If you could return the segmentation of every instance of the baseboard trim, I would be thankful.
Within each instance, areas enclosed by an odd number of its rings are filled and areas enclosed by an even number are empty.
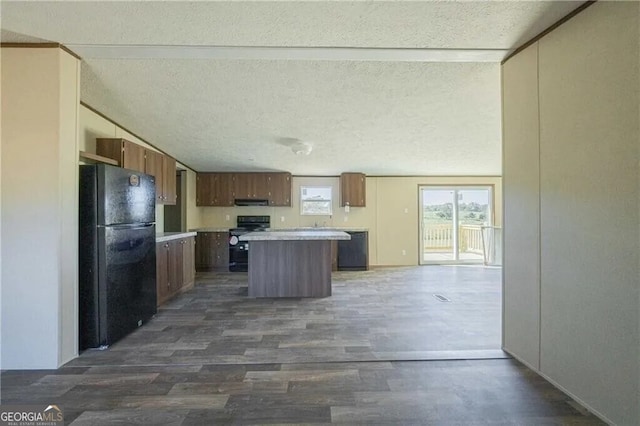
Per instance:
[[[586,410],[606,423],[610,425],[615,425],[615,423],[605,415],[592,407],[587,403],[553,379],[521,358],[509,350],[503,347],[502,350],[519,362],[523,364],[553,385],[572,399]]]

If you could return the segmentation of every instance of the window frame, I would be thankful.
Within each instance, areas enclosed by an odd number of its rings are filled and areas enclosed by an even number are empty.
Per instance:
[[[300,214],[306,216],[332,216],[333,212],[333,187],[329,185],[301,185],[300,188]],[[330,198],[329,199],[307,200],[303,199],[304,195],[303,193],[307,189],[328,189]],[[328,212],[317,213],[313,213],[305,212],[305,204],[310,203],[325,203],[328,202],[329,208]]]

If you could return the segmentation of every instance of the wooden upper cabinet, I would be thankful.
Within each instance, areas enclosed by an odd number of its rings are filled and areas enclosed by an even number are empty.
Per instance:
[[[269,199],[269,206],[286,206],[291,207],[292,178],[290,173],[283,172],[285,173],[267,173],[268,195],[266,198]]]
[[[196,206],[209,206],[213,205],[213,189],[214,173],[197,173],[196,178]]]
[[[177,200],[176,181],[176,161],[174,158],[164,155],[162,163],[163,165],[163,204],[175,205]]]
[[[234,185],[234,198],[243,199],[269,199],[269,194],[268,181],[266,178],[267,173],[233,173]]]
[[[234,199],[264,199],[269,200],[269,206],[291,206],[291,197],[292,179],[290,173],[283,172],[281,173],[197,173],[196,189],[196,206],[234,206]]]
[[[141,146],[122,138],[96,138],[96,154],[116,160],[121,167],[143,173],[145,173],[145,148]]]
[[[163,154],[147,149],[145,152],[145,173],[155,177],[156,195],[156,203],[162,203],[164,199],[164,180]]]
[[[248,173],[232,173],[233,187],[233,192],[234,198],[242,199],[246,199],[251,198],[251,187],[250,178]]]
[[[341,206],[346,206],[347,204],[351,207],[366,207],[366,176],[362,173],[342,173],[340,177],[341,195]]]
[[[155,151],[121,138],[96,138],[96,154],[116,160],[119,166],[125,168],[152,175],[155,177],[156,190],[156,204],[175,204],[177,199],[176,186],[176,160],[159,152]]]
[[[198,173],[196,183],[196,206],[233,206],[234,202],[234,182],[232,173]]]
[[[234,190],[233,173],[212,173],[213,179],[211,190],[211,194],[213,195],[213,200],[211,205],[216,206],[234,206]]]

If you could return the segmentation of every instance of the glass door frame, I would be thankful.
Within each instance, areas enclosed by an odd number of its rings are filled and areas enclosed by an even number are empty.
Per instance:
[[[459,250],[458,195],[458,191],[471,190],[488,190],[489,200],[489,210],[490,226],[495,223],[495,184],[467,184],[457,185],[419,184],[418,189],[419,209],[418,228],[419,265],[450,264],[483,264],[485,260],[461,260]],[[453,226],[453,260],[426,261],[424,258],[424,191],[429,189],[433,190],[454,191],[453,202],[452,220]]]

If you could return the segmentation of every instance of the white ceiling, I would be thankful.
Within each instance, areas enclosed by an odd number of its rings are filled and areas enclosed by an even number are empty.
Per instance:
[[[1,2],[2,41],[27,41],[48,40],[62,43],[83,56],[81,91],[82,100],[197,170],[285,170],[304,175],[334,175],[346,170],[385,175],[501,175],[500,84],[500,58],[580,5],[582,2],[441,2],[243,2]],[[296,156],[287,145],[296,138],[314,146],[309,156]]]

